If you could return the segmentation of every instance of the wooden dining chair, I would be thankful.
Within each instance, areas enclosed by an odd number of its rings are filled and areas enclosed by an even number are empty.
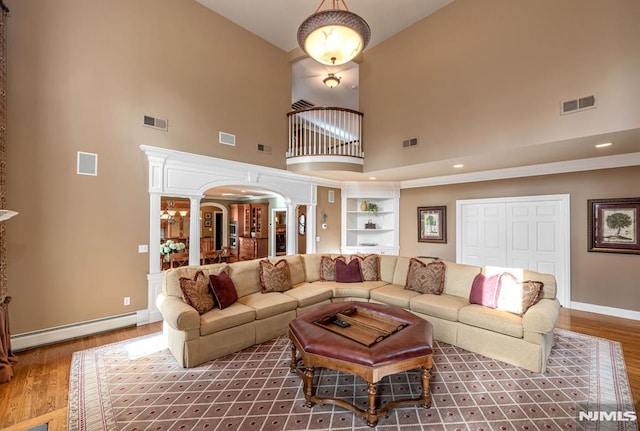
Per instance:
[[[212,250],[208,250],[210,251],[205,251],[201,252],[201,265],[203,265],[220,262],[220,254],[218,251]]]
[[[187,266],[189,263],[189,253],[172,253],[174,254],[170,254],[170,268],[174,268],[182,266]]]

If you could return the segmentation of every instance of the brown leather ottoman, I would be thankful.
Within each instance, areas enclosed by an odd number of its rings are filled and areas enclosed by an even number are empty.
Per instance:
[[[306,406],[311,408],[315,403],[337,405],[352,411],[357,415],[366,419],[369,426],[375,426],[380,416],[401,405],[413,405],[428,408],[432,402],[429,386],[432,364],[432,324],[399,307],[363,302],[343,302],[321,305],[290,322],[289,327],[289,337],[291,341],[292,357],[290,366],[292,372],[297,372],[303,380]],[[368,385],[368,409],[365,411],[344,400],[317,396],[313,387],[315,367],[322,367],[357,375],[364,379]],[[340,334],[340,326],[332,327],[331,317],[348,309],[369,313],[384,319],[390,319],[401,322],[400,329],[368,345]],[[385,376],[413,369],[421,367],[422,392],[420,398],[394,400],[382,408],[376,409],[377,382]],[[297,351],[299,351],[305,368],[300,370],[297,365]]]

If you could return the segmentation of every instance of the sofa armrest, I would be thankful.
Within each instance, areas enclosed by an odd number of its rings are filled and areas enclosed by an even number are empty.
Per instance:
[[[560,304],[558,300],[554,298],[555,299],[542,299],[527,310],[523,317],[523,328],[525,332],[547,333],[551,332],[554,328],[559,315]]]
[[[165,322],[171,326],[174,330],[186,331],[200,328],[200,317],[197,311],[189,305],[183,302],[180,298],[173,296],[168,296],[161,294],[157,297],[156,304],[162,315]]]

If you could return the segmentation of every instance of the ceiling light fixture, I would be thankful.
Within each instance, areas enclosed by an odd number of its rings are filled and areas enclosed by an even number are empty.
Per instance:
[[[329,73],[327,77],[323,79],[323,83],[330,88],[334,88],[340,84],[341,78],[337,76],[332,73]]]
[[[326,0],[322,0],[321,4],[315,12],[302,22],[298,29],[297,35],[298,43],[305,53],[315,60],[326,65],[342,65],[356,57],[369,43],[371,36],[371,29],[365,20],[356,14],[349,11],[344,0],[332,0],[332,9],[321,10]],[[345,9],[340,9],[341,3]]]
[[[603,143],[595,145],[596,148],[603,148],[608,147],[612,145],[613,144],[609,142],[607,143]]]
[[[453,169],[454,168],[458,169],[464,167],[464,165],[462,164],[457,164],[453,165]]]

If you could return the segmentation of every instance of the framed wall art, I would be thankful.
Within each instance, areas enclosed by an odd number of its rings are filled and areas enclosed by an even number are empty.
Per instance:
[[[593,199],[588,200],[588,252],[601,252],[635,254],[640,254],[640,227],[638,218],[640,214],[640,198],[633,198]]]
[[[431,206],[429,207],[418,207],[418,242],[441,243],[447,243],[446,232],[446,206]]]

